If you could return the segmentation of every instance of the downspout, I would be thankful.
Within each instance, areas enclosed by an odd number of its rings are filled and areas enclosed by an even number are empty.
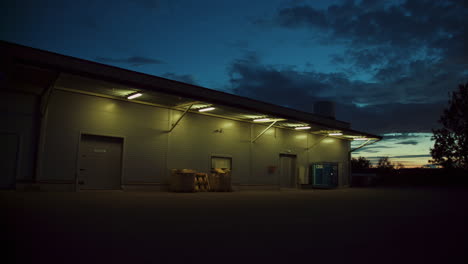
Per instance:
[[[43,158],[45,142],[45,137],[47,128],[48,110],[50,98],[56,83],[60,76],[60,72],[57,72],[54,78],[49,86],[42,92],[40,96],[39,109],[39,123],[38,138],[36,154],[35,167],[35,171],[33,181],[35,185],[42,176]]]

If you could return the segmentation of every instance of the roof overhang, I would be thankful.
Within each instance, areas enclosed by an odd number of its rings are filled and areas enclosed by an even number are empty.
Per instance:
[[[34,67],[42,70],[45,69],[56,72],[58,77],[55,81],[55,88],[76,92],[89,94],[138,103],[151,105],[218,117],[247,122],[270,124],[275,121],[274,126],[293,130],[300,128],[311,127],[302,131],[348,140],[381,140],[380,136],[350,129],[349,123],[328,118],[309,113],[227,93],[137,72],[76,58],[36,49],[6,42],[0,41],[0,55],[3,62],[14,64],[16,68],[23,68]],[[127,99],[128,96],[137,92],[143,95],[132,100]],[[200,110],[209,107],[213,107],[213,111],[200,112]],[[264,119],[262,122],[257,119]]]

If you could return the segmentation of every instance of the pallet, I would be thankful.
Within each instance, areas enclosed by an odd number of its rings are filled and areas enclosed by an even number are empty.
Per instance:
[[[195,185],[195,191],[198,192],[204,192],[209,191],[211,190],[210,185],[208,178],[208,175],[205,173],[197,173],[196,172],[194,181]]]

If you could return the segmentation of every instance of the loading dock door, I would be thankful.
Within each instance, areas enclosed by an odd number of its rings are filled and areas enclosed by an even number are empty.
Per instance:
[[[2,157],[0,160],[0,189],[14,189],[15,187],[16,176],[18,147],[19,140],[18,135],[10,133],[0,133],[0,139],[1,153]]]
[[[81,189],[110,190],[121,189],[121,173],[122,151],[123,142],[122,138],[118,138],[92,135],[82,135],[80,143],[80,156],[78,181],[80,190]]]
[[[214,155],[211,159],[211,163],[212,163],[211,167],[212,169],[216,168],[225,169],[231,170],[232,164],[232,158],[228,157],[216,157]]]
[[[296,187],[296,157],[293,155],[282,155],[281,153],[280,158],[280,187],[283,188],[292,188]]]

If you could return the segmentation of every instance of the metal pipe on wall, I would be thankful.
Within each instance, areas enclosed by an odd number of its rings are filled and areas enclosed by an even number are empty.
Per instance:
[[[36,152],[35,167],[35,172],[33,176],[33,182],[36,183],[38,179],[40,179],[42,174],[43,160],[43,156],[45,144],[45,137],[47,129],[48,111],[50,98],[56,83],[60,76],[61,72],[56,72],[55,76],[48,87],[41,93],[40,98],[39,107],[38,105],[39,111],[39,116],[38,120],[39,124],[37,139],[38,139]]]

